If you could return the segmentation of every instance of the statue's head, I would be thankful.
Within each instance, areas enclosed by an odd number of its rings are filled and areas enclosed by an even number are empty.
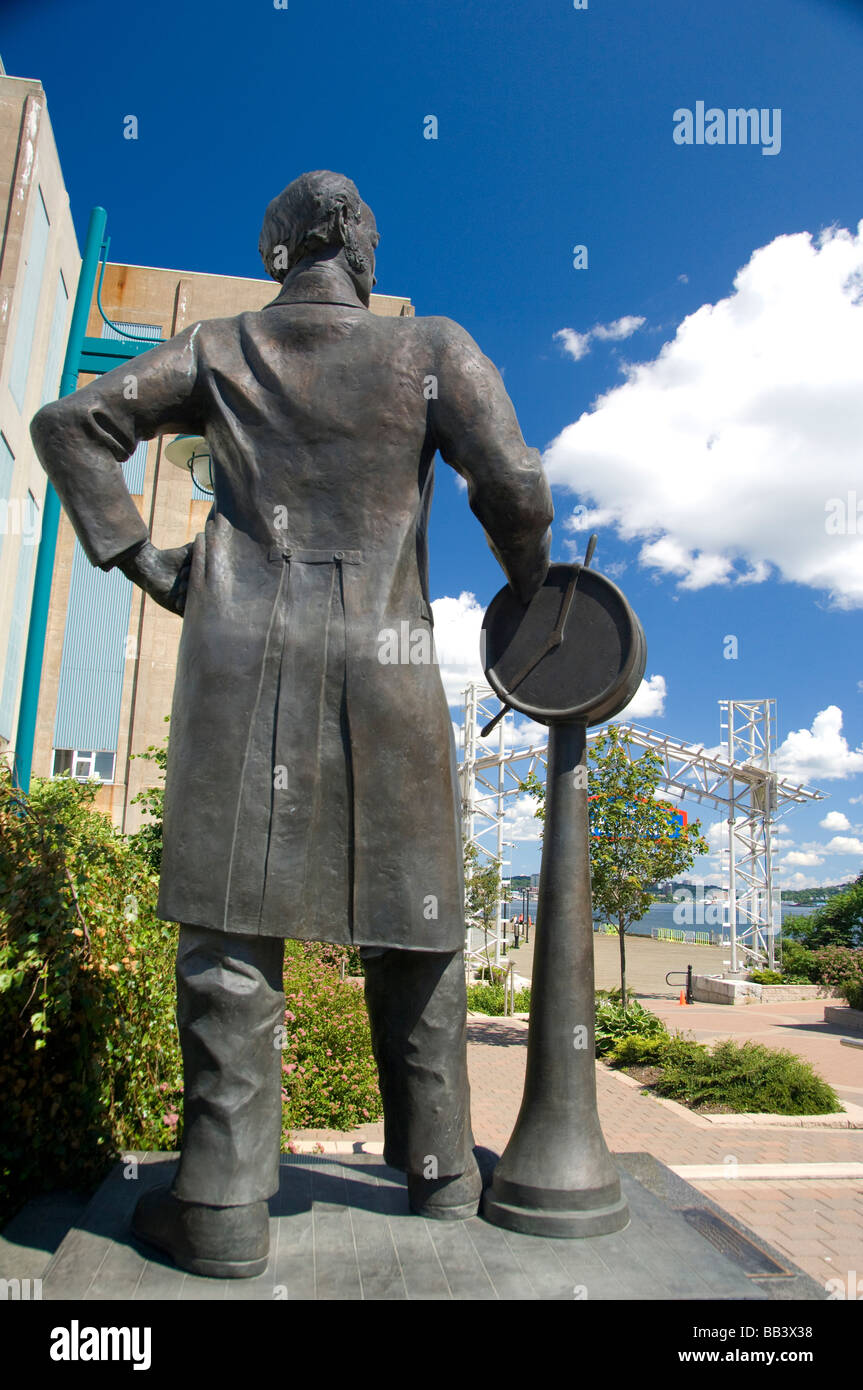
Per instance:
[[[266,211],[259,243],[259,250],[270,277],[281,283],[295,266],[305,259],[327,259],[342,252],[361,297],[367,304],[374,280],[374,250],[379,240],[373,213],[363,201],[354,183],[345,176],[328,171],[317,171],[304,174],[288,185],[269,205]]]

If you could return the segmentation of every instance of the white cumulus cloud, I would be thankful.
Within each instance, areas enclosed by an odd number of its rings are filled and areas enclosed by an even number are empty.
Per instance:
[[[780,870],[775,877],[774,881],[777,886],[788,889],[804,889],[822,886],[820,880],[799,871],[792,873]]]
[[[817,714],[809,730],[803,729],[790,732],[776,753],[776,767],[779,772],[790,779],[800,782],[817,782],[844,778],[863,771],[863,746],[852,749],[842,733],[843,717],[841,709],[832,704]]]
[[[851,823],[844,813],[836,811],[830,811],[819,823],[820,827],[826,830],[836,832],[851,830]]]
[[[823,859],[815,852],[792,851],[785,855],[783,862],[787,865],[800,866],[816,866],[823,863]]]
[[[560,342],[564,352],[578,362],[589,353],[592,340],[620,342],[628,338],[644,325],[645,320],[643,316],[627,315],[606,324],[597,324],[585,333],[581,333],[568,327],[559,330],[553,334],[554,340]]]
[[[435,648],[448,703],[452,706],[461,704],[465,687],[472,681],[484,685],[485,680],[480,661],[480,634],[484,610],[473,593],[463,592],[457,597],[443,597],[432,602]]]
[[[537,803],[535,799],[522,794],[508,799],[504,819],[504,833],[506,840],[516,843],[540,841],[543,823],[535,817]]]
[[[627,367],[627,382],[609,391],[553,441],[543,457],[551,483],[577,493],[626,540],[642,542],[641,563],[687,587],[764,581],[771,574],[827,592],[837,607],[863,607],[863,553],[848,496],[860,491],[860,440],[863,435],[863,221],[856,233],[833,227],[815,237],[805,232],[781,236],[758,250],[736,276],[732,293],[715,304],[707,304],[685,319],[654,361]],[[585,337],[564,329],[558,337],[572,356],[586,351]]]
[[[863,856],[863,840],[858,837],[840,836],[835,836],[824,846],[825,852],[858,856]]]
[[[615,722],[661,716],[664,714],[667,691],[665,678],[661,674],[644,678],[630,703],[620,714]]]

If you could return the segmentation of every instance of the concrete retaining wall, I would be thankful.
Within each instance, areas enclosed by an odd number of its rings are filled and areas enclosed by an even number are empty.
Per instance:
[[[847,1006],[829,1006],[824,1009],[824,1022],[837,1025],[850,1032],[863,1033],[863,1011],[852,1009]]]
[[[762,1002],[771,1002],[780,1000],[791,1001],[814,999],[842,998],[832,987],[819,984],[810,984],[806,985],[760,985]]]
[[[777,1002],[792,1002],[821,998],[841,998],[828,986],[814,984],[804,985],[762,985],[740,979],[725,979],[720,976],[693,976],[692,984],[693,997],[696,1001],[727,1005],[732,1005]]]

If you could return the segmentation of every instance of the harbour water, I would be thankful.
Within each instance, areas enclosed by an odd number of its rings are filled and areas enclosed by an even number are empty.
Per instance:
[[[704,933],[711,940],[722,940],[721,906],[706,903],[654,903],[642,920],[631,928],[631,935],[651,936],[657,929],[698,934],[698,940]],[[807,915],[815,909],[811,906],[793,906],[782,904],[782,916]],[[509,918],[521,916],[522,902],[520,897],[515,901],[507,905]],[[530,917],[535,921],[537,904],[536,896],[532,895],[530,903]],[[602,923],[597,921],[596,926],[601,929]]]

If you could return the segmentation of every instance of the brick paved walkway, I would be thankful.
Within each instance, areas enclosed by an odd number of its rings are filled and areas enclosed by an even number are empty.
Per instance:
[[[612,1151],[645,1150],[671,1166],[698,1164],[726,1165],[731,1172],[736,1164],[816,1163],[863,1162],[863,1130],[834,1130],[700,1125],[649,1098],[601,1065],[597,1069],[598,1108],[605,1136]],[[834,1275],[844,1279],[855,1269],[863,1278],[863,1183],[856,1179],[833,1183],[805,1179],[779,1183],[746,1179],[695,1181],[694,1185],[783,1252],[821,1284]],[[469,1053],[474,1131],[478,1142],[499,1150],[506,1143],[516,1117],[522,1089],[528,1027],[520,1020],[471,1021],[469,1025]]]
[[[668,972],[685,972],[688,964],[692,965],[694,973],[715,973],[721,971],[729,951],[720,947],[696,946],[655,941],[648,937],[626,936],[627,983],[645,998],[678,997],[682,980],[675,980],[676,987],[667,984],[665,977]],[[595,986],[606,989],[619,987],[619,940],[617,936],[606,936],[596,933],[594,937]],[[510,949],[504,959],[512,961],[517,972],[530,979],[537,931],[533,927],[528,945],[522,943],[517,950]]]
[[[714,1125],[678,1114],[600,1065],[597,1071],[598,1106],[608,1146],[615,1152],[647,1151],[673,1168],[701,1163],[723,1166],[733,1172],[736,1164],[863,1163],[863,1130]],[[811,1179],[776,1182],[746,1178],[699,1180],[687,1179],[789,1257],[822,1285],[831,1277],[847,1278],[853,1270],[863,1279],[863,1181],[852,1179],[835,1182]],[[528,1025],[519,1019],[483,1019],[473,1015],[468,1024],[473,1127],[477,1143],[501,1152],[512,1130],[522,1095]],[[311,1130],[295,1136],[298,1140],[333,1140],[381,1143],[384,1127],[377,1123],[349,1135]],[[845,1049],[860,1069],[859,1053]],[[691,1022],[696,1009],[679,1010]]]

